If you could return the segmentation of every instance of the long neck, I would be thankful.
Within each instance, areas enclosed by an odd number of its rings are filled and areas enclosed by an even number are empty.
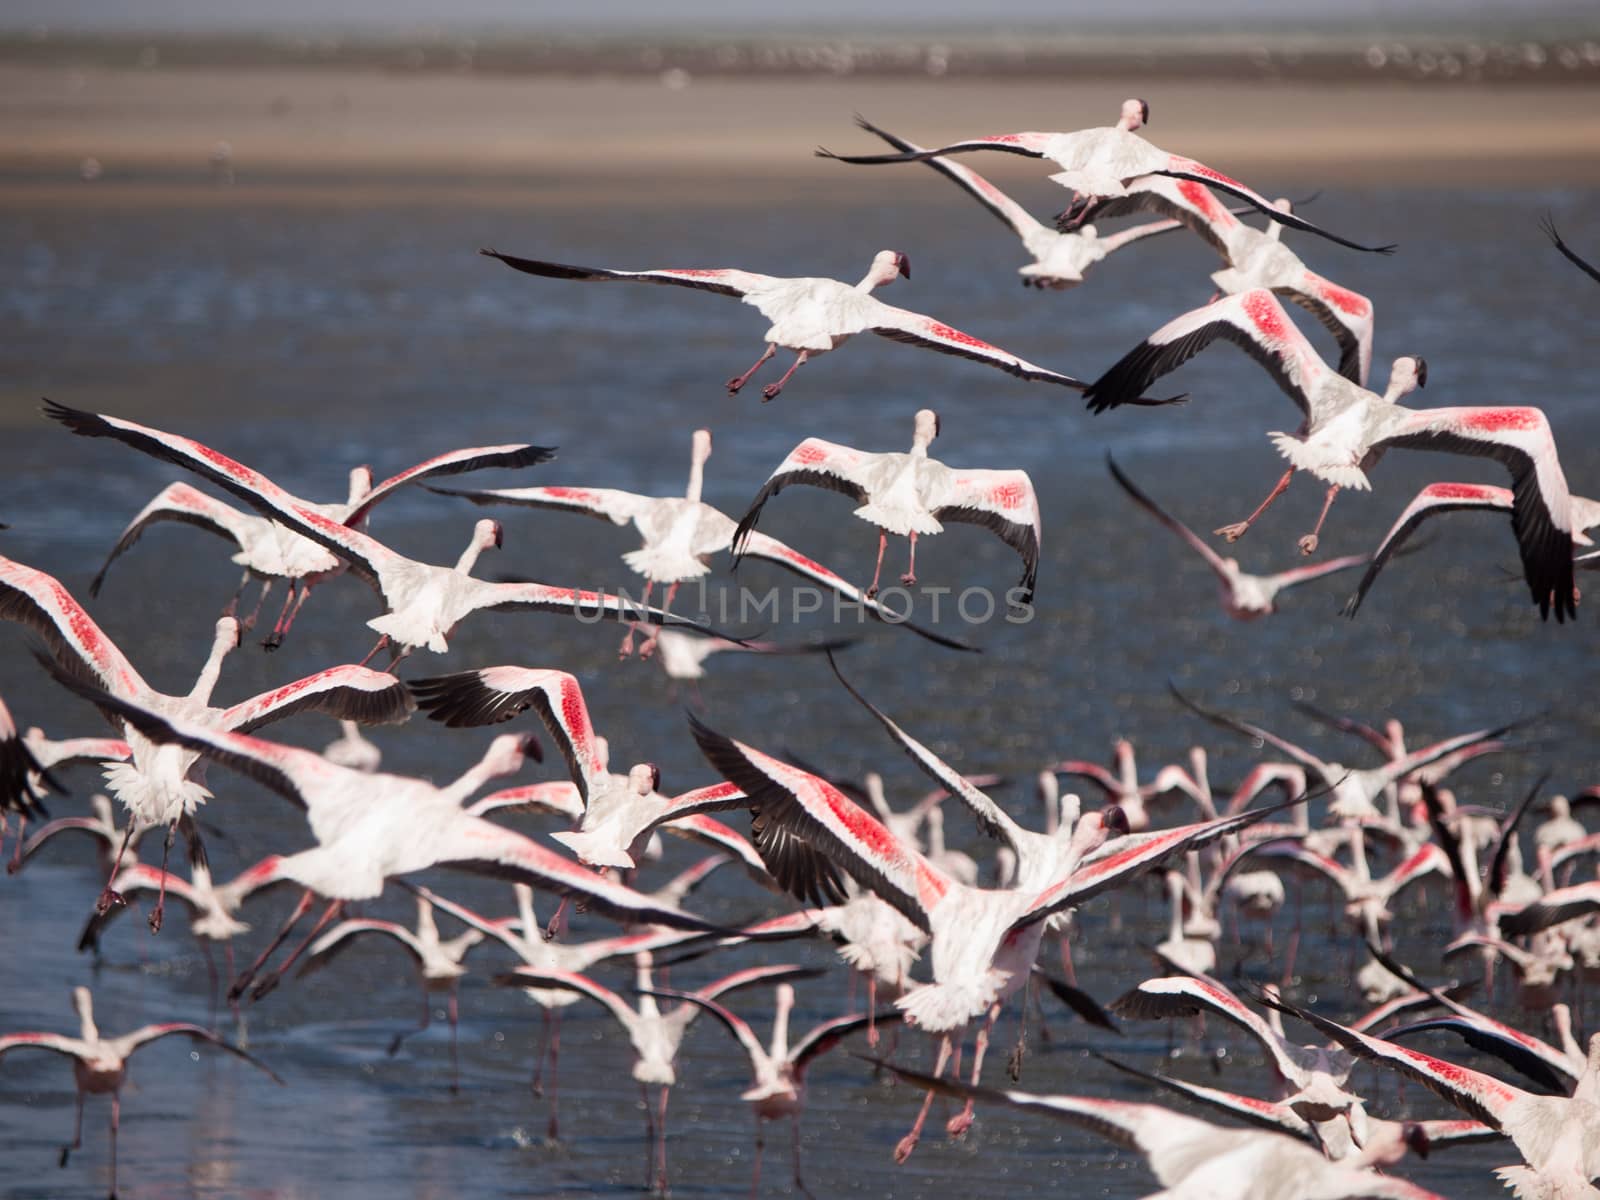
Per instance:
[[[454,568],[457,573],[465,575],[470,575],[484,547],[482,541],[475,535],[468,547],[463,551]]]
[[[98,1030],[94,1020],[92,997],[87,988],[78,988],[74,994],[74,1002],[80,1022],[80,1036],[83,1041],[93,1043],[99,1040]]]
[[[652,960],[649,954],[641,953],[636,956],[635,964],[636,970],[636,988],[643,993],[654,987],[652,965]],[[640,1014],[650,1017],[659,1016],[659,1008],[654,997],[647,994],[641,994],[638,1001]]]
[[[519,919],[524,940],[531,941],[538,937],[532,887],[519,883],[514,886]]]
[[[942,815],[940,811],[936,809],[930,811],[927,818],[927,840],[929,857],[936,860],[942,857],[946,852]]]
[[[1171,912],[1169,930],[1169,938],[1174,942],[1182,939],[1182,924],[1184,887],[1181,875],[1173,869],[1167,875]]]
[[[439,940],[436,923],[433,914],[432,905],[425,899],[419,896],[416,931],[419,939],[422,943],[438,946]]]
[[[691,465],[685,496],[690,502],[699,502],[702,494],[703,475],[705,459],[697,452],[692,456]]]
[[[1365,853],[1364,832],[1359,825],[1352,826],[1350,843],[1352,855],[1352,863],[1356,877],[1366,883],[1371,880],[1370,867]]]
[[[208,704],[220,674],[222,663],[234,646],[234,638],[226,636],[218,636],[214,641],[207,660],[193,686],[188,698],[199,704]]]
[[[773,1029],[770,1050],[772,1057],[780,1062],[788,1057],[788,1027],[794,1000],[793,990],[786,987],[779,990],[776,1000]]]

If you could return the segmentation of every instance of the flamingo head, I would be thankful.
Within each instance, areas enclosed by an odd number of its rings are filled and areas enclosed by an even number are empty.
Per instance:
[[[629,773],[629,787],[636,795],[647,796],[659,789],[661,778],[660,768],[654,763],[641,763],[633,766]]]
[[[1427,378],[1427,363],[1421,356],[1402,356],[1394,361],[1385,398],[1393,402],[1415,390],[1426,386]]]
[[[712,433],[708,430],[703,428],[695,430],[692,436],[692,457],[694,461],[702,463],[710,458],[712,451]]]
[[[914,447],[926,448],[939,435],[941,427],[938,415],[932,409],[922,409],[917,412],[914,419]]]
[[[1149,106],[1146,101],[1136,98],[1131,98],[1124,101],[1122,105],[1118,128],[1128,131],[1134,131],[1149,123]]]
[[[1431,1146],[1431,1141],[1424,1126],[1417,1122],[1407,1122],[1402,1126],[1401,1140],[1405,1148],[1425,1159],[1429,1156]]]
[[[539,762],[543,754],[539,751],[537,740],[525,735],[505,734],[495,738],[484,757],[482,765],[486,773],[491,777],[510,775],[521,769],[526,759],[530,757]]]
[[[1111,805],[1100,812],[1101,820],[1107,832],[1107,838],[1127,836],[1132,830],[1126,813],[1120,805]]]
[[[491,519],[483,519],[476,523],[474,531],[474,547],[481,551],[493,548],[498,549],[503,546],[503,529],[499,522]]]
[[[223,616],[217,620],[214,630],[214,649],[223,650],[230,650],[239,646],[242,640],[242,626],[234,616]]]
[[[348,479],[348,487],[347,504],[353,506],[357,504],[371,492],[373,487],[373,475],[371,467],[367,465],[360,465],[350,471]]]
[[[1294,208],[1293,201],[1285,197],[1280,197],[1272,200],[1272,207],[1276,210],[1285,213],[1292,213]]]
[[[1570,818],[1571,811],[1569,799],[1564,795],[1554,795],[1545,808],[1551,818],[1560,819]]]
[[[905,254],[891,250],[883,250],[876,255],[868,276],[869,286],[875,288],[892,282],[898,277],[911,277],[909,259]]]

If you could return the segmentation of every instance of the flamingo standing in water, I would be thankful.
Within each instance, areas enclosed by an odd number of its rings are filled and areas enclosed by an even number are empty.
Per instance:
[[[913,440],[909,453],[869,453],[810,437],[794,449],[770,476],[739,523],[733,542],[736,556],[743,556],[766,501],[789,485],[806,484],[846,494],[860,506],[853,515],[879,527],[877,562],[867,597],[877,594],[887,536],[890,532],[910,538],[910,561],[901,583],[914,585],[916,538],[941,533],[945,521],[979,524],[991,530],[1019,554],[1025,568],[1017,589],[1019,605],[1031,603],[1040,556],[1041,520],[1037,498],[1028,475],[1020,470],[956,470],[928,457],[928,447],[941,431],[938,415],[928,408],[915,414]]]
[[[48,403],[46,413],[82,436],[114,438],[146,453],[186,467],[246,500],[259,511],[344,559],[355,574],[375,590],[384,602],[385,614],[366,623],[382,636],[367,658],[393,643],[393,663],[421,645],[438,654],[448,650],[446,637],[460,621],[473,612],[490,609],[548,611],[580,618],[665,622],[671,619],[664,612],[604,593],[533,583],[491,583],[473,578],[470,573],[484,550],[502,545],[501,526],[490,520],[477,522],[471,543],[452,567],[437,566],[404,557],[359,530],[306,507],[266,477],[193,440],[112,417]],[[678,619],[676,624],[707,633],[703,626]]]
[[[693,433],[690,473],[684,497],[653,497],[614,489],[559,486],[468,491],[434,488],[439,493],[462,496],[480,505],[507,504],[571,511],[623,525],[632,522],[645,541],[641,548],[622,555],[625,563],[647,580],[641,602],[648,605],[652,589],[659,582],[667,587],[662,611],[670,611],[681,583],[707,575],[711,555],[732,549],[740,533],[733,519],[701,500],[704,466],[712,451],[711,431],[701,428]],[[919,635],[951,648],[971,649],[963,643],[935,634],[885,611],[871,598],[825,567],[778,540],[756,534],[738,548],[735,558],[745,555],[769,561],[825,587],[879,620],[903,623]],[[634,628],[631,624],[619,651],[623,658],[632,652]],[[654,635],[640,647],[640,657],[649,657],[657,643]]]
[[[117,1195],[117,1144],[120,1121],[120,1091],[127,1078],[128,1060],[140,1049],[167,1036],[178,1035],[228,1051],[266,1073],[276,1084],[284,1083],[270,1068],[238,1046],[199,1026],[180,1022],[149,1024],[116,1038],[102,1038],[95,1021],[90,989],[79,986],[71,992],[81,1027],[78,1038],[47,1032],[22,1032],[0,1036],[0,1056],[12,1051],[31,1048],[49,1051],[72,1058],[76,1090],[76,1110],[73,1141],[60,1149],[59,1165],[65,1168],[71,1152],[81,1147],[82,1121],[85,1098],[91,1094],[111,1095],[110,1138],[112,1197]]]
[[[177,716],[218,729],[248,731],[300,711],[314,711],[369,722],[394,722],[406,719],[415,706],[403,684],[395,676],[349,665],[330,668],[222,709],[209,703],[225,657],[239,644],[238,619],[225,616],[216,622],[209,656],[189,694],[180,696],[155,691],[54,576],[0,557],[0,618],[23,623],[44,638],[54,658],[53,668],[93,684],[115,698],[164,715]],[[129,810],[127,833],[159,826],[167,827],[162,869],[180,823],[190,822],[186,834],[193,843],[192,813],[210,796],[199,754],[176,746],[158,746],[139,734],[135,723],[122,722],[132,753],[130,761],[109,763],[105,772],[109,789]],[[102,912],[120,900],[109,880],[96,906]],[[159,900],[149,919],[153,932],[160,929],[164,904]]]
[[[1219,338],[1234,342],[1259,361],[1305,416],[1298,433],[1273,432],[1269,435],[1290,466],[1269,495],[1245,521],[1215,531],[1236,541],[1286,487],[1296,470],[1305,470],[1330,485],[1315,530],[1300,539],[1302,553],[1313,553],[1333,498],[1342,489],[1370,490],[1368,472],[1391,446],[1498,459],[1511,474],[1515,496],[1513,523],[1531,593],[1545,617],[1554,608],[1558,621],[1574,614],[1572,504],[1549,423],[1541,410],[1529,407],[1465,407],[1409,410],[1397,401],[1427,382],[1426,362],[1414,355],[1395,360],[1386,392],[1379,395],[1331,371],[1291,321],[1272,292],[1256,288],[1174,318],[1106,371],[1085,394],[1092,412],[1117,406]]]
[[[752,1085],[739,1097],[752,1105],[756,1118],[756,1135],[751,1195],[759,1191],[765,1122],[786,1118],[790,1121],[794,1182],[797,1190],[811,1198],[801,1173],[800,1121],[804,1108],[806,1071],[811,1061],[839,1044],[846,1036],[872,1025],[898,1022],[901,1013],[852,1014],[831,1019],[812,1028],[791,1047],[789,1043],[789,1020],[796,1000],[793,984],[780,983],[775,990],[771,1044],[764,1046],[749,1024],[718,1001],[695,992],[657,987],[650,994],[694,1004],[716,1018],[741,1046],[750,1061]]]
[[[1217,579],[1224,611],[1236,620],[1249,620],[1276,612],[1277,596],[1283,591],[1368,562],[1367,555],[1348,555],[1267,575],[1258,575],[1244,572],[1236,559],[1221,557],[1191,529],[1161,508],[1131,481],[1108,454],[1107,465],[1115,480],[1130,497],[1189,546],[1213,572]]]
[[[274,580],[287,579],[288,590],[282,611],[264,645],[269,651],[279,648],[313,588],[345,571],[346,563],[321,545],[272,520],[242,512],[179,481],[162,490],[127,526],[90,585],[90,596],[98,596],[112,563],[133,546],[153,523],[178,520],[230,540],[239,548],[232,561],[246,569],[223,615],[235,615],[238,602],[251,577],[263,580],[254,611],[240,623],[243,631],[251,630]],[[524,444],[465,448],[435,456],[374,485],[371,468],[363,465],[350,471],[347,501],[341,503],[319,503],[295,498],[295,504],[333,520],[363,529],[373,507],[403,486],[418,481],[492,468],[512,469],[544,463],[554,457],[555,449]]]
[[[854,335],[866,331],[894,340],[981,362],[1019,377],[1083,390],[1081,381],[1034,364],[931,317],[884,304],[871,296],[874,290],[910,274],[909,258],[893,250],[879,251],[862,281],[853,285],[835,279],[812,277],[776,277],[732,269],[664,269],[625,271],[568,265],[511,256],[487,249],[480,252],[525,273],[553,278],[593,281],[628,281],[695,288],[738,298],[759,310],[772,324],[764,336],[766,350],[746,372],[727,381],[727,392],[735,395],[780,347],[797,352],[796,360],[779,380],[763,387],[763,400],[774,400],[802,364],[845,343]]]
[[[1265,196],[1197,161],[1161,150],[1136,134],[1149,120],[1149,105],[1141,99],[1124,100],[1117,125],[1070,132],[1021,132],[969,139],[933,149],[874,155],[840,155],[819,147],[816,155],[854,164],[879,164],[935,160],[959,153],[991,150],[1051,160],[1064,169],[1049,178],[1073,192],[1076,202],[1061,227],[1074,228],[1088,218],[1097,201],[1126,195],[1128,182],[1151,174],[1191,180],[1241,199],[1276,222],[1317,235],[1353,249],[1389,254],[1395,246],[1369,247],[1331,233],[1293,213],[1276,208]],[[876,129],[859,118],[857,123],[875,133]]]

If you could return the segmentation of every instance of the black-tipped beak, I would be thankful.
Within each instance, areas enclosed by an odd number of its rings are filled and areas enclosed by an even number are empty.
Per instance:
[[[503,548],[503,528],[497,523],[494,530],[494,544],[497,549]]]
[[[1427,380],[1427,365],[1425,360],[1419,356],[1416,360],[1417,364],[1417,380],[1419,388],[1426,386]]]
[[[659,766],[653,763],[648,763],[651,773],[651,788],[652,792],[658,792],[660,788],[662,776]]]
[[[1126,813],[1120,805],[1111,805],[1104,810],[1102,816],[1103,823],[1109,835],[1118,837],[1127,836],[1130,832],[1130,826]]]
[[[525,737],[522,744],[524,755],[536,763],[541,763],[545,760],[541,743],[535,735],[530,734]]]
[[[1150,107],[1147,101],[1141,100],[1141,123],[1148,124],[1150,120]]]
[[[910,278],[911,274],[909,259],[904,253],[897,254],[896,264],[900,275],[906,278]]]

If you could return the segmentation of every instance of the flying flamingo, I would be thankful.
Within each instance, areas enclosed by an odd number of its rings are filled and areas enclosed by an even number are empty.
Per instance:
[[[238,619],[224,616],[216,622],[209,656],[189,694],[180,696],[157,692],[137,672],[122,652],[53,576],[0,557],[0,618],[23,623],[46,639],[56,668],[141,708],[230,731],[248,731],[303,710],[372,722],[394,722],[406,719],[415,706],[403,684],[392,675],[349,665],[330,668],[222,709],[209,703],[225,657],[239,644]],[[192,814],[210,796],[199,754],[174,746],[156,746],[128,723],[125,735],[133,753],[129,762],[108,764],[105,773],[109,791],[129,809],[128,832],[166,826],[162,871],[180,822],[191,821],[187,836],[193,841]],[[102,911],[119,900],[109,881],[96,906]],[[164,905],[159,900],[149,919],[153,932],[160,929]]]
[[[1213,1124],[1158,1105],[1074,1095],[1047,1095],[969,1086],[885,1064],[901,1078],[928,1091],[966,1100],[1014,1106],[1079,1126],[1122,1147],[1142,1153],[1163,1189],[1148,1200],[1204,1200],[1225,1195],[1232,1200],[1296,1200],[1311,1195],[1323,1200],[1444,1200],[1436,1194],[1399,1178],[1377,1174],[1371,1167],[1393,1165],[1409,1150],[1427,1154],[1425,1134],[1416,1122],[1395,1126],[1356,1155],[1335,1163],[1297,1138],[1259,1129],[1244,1130]]]
[[[112,563],[135,544],[151,525],[161,521],[182,521],[233,542],[239,548],[232,561],[246,569],[224,615],[235,615],[239,599],[251,578],[261,579],[262,587],[253,612],[240,623],[247,633],[253,626],[274,580],[287,579],[289,587],[284,606],[264,646],[273,651],[282,643],[312,588],[344,572],[345,562],[320,545],[274,521],[240,511],[179,481],[162,490],[127,526],[90,585],[90,595],[97,597]],[[555,457],[555,449],[524,444],[465,448],[435,456],[374,485],[371,468],[363,465],[350,471],[348,495],[344,503],[319,503],[295,498],[294,503],[336,521],[363,529],[373,507],[403,486],[414,482],[491,468],[513,469],[543,463]]]
[[[239,496],[276,521],[343,558],[352,572],[374,589],[384,602],[385,614],[366,623],[382,636],[367,659],[392,642],[394,662],[421,645],[438,654],[448,650],[446,637],[462,619],[481,609],[553,611],[579,618],[665,622],[672,618],[658,610],[601,592],[555,587],[538,583],[491,583],[473,578],[470,573],[484,549],[501,546],[502,532],[496,521],[478,521],[470,544],[453,567],[436,566],[404,557],[359,530],[309,509],[266,477],[197,442],[120,419],[47,403],[46,413],[82,436],[115,438],[139,450],[188,468]],[[696,623],[677,620],[677,625],[709,633]]]
[[[223,1049],[256,1067],[280,1085],[284,1082],[266,1065],[236,1045],[199,1026],[180,1022],[149,1024],[116,1038],[102,1038],[94,1020],[91,990],[81,986],[73,989],[73,1002],[81,1024],[78,1038],[47,1032],[22,1032],[0,1036],[0,1057],[10,1051],[31,1048],[51,1051],[72,1058],[76,1090],[76,1110],[73,1141],[60,1150],[59,1165],[65,1167],[71,1152],[81,1147],[82,1121],[85,1098],[91,1094],[111,1094],[110,1138],[112,1197],[117,1195],[117,1143],[120,1120],[120,1091],[127,1078],[128,1059],[141,1048],[167,1036],[179,1035]]]
[[[1070,229],[1086,220],[1096,201],[1126,195],[1127,183],[1141,176],[1158,175],[1190,180],[1239,198],[1280,224],[1321,236],[1349,248],[1388,254],[1395,246],[1372,247],[1353,242],[1320,228],[1294,213],[1277,209],[1266,197],[1223,174],[1192,159],[1162,151],[1135,133],[1149,121],[1149,105],[1141,99],[1124,100],[1117,125],[1070,132],[1021,132],[969,139],[933,149],[879,155],[840,155],[819,147],[816,155],[854,164],[874,164],[927,161],[960,153],[991,150],[1050,160],[1064,169],[1049,178],[1073,192],[1076,202],[1062,225]],[[860,126],[877,131],[858,118]]]
[[[1511,489],[1489,485],[1451,482],[1428,484],[1408,504],[1371,555],[1366,572],[1344,606],[1344,616],[1354,616],[1379,573],[1393,555],[1399,551],[1423,523],[1441,514],[1459,511],[1494,511],[1515,513],[1515,496]],[[1600,524],[1600,501],[1570,495],[1572,539],[1575,546],[1592,546],[1593,542],[1586,532]]]
[[[727,638],[689,634],[670,629],[656,631],[656,659],[670,680],[689,682],[694,688],[694,695],[698,698],[698,681],[707,675],[706,661],[713,655],[727,651],[744,651],[769,656],[803,655],[843,649],[852,644],[852,639],[835,639],[827,641],[785,644],[763,641],[736,642]]]
[[[335,764],[370,773],[376,771],[381,764],[382,756],[380,749],[362,735],[359,723],[343,718],[340,722],[341,737],[323,748],[323,756]]]
[[[1418,1082],[1471,1117],[1510,1137],[1524,1164],[1499,1168],[1494,1173],[1521,1197],[1580,1197],[1594,1194],[1593,1179],[1600,1176],[1600,1033],[1590,1039],[1584,1069],[1570,1096],[1540,1096],[1505,1083],[1497,1078],[1346,1027],[1324,1017],[1279,1001],[1268,1002],[1312,1025],[1359,1058],[1386,1066]]]
[[[20,870],[53,839],[65,833],[83,833],[96,843],[97,855],[103,871],[108,877],[113,874],[116,856],[127,832],[117,824],[115,809],[110,798],[97,792],[90,800],[91,816],[56,818],[39,827],[21,848],[19,853],[8,866],[8,873],[15,873]],[[135,853],[140,834],[134,832],[129,843],[129,850]]]
[[[1108,454],[1107,465],[1115,480],[1131,498],[1177,536],[1205,562],[1217,578],[1224,612],[1238,620],[1250,620],[1277,612],[1277,596],[1283,591],[1368,562],[1367,555],[1351,555],[1266,575],[1249,574],[1241,569],[1237,560],[1220,556],[1189,527],[1166,512],[1132,482]]]
[[[1007,998],[1026,983],[1049,917],[1160,864],[1173,855],[1250,824],[1270,809],[1151,834],[1119,836],[1119,811],[1083,815],[1065,846],[1048,846],[1018,837],[1011,819],[972,787],[958,783],[951,790],[980,815],[980,825],[1014,842],[1020,867],[1016,884],[1000,891],[964,886],[934,866],[828,782],[717,733],[691,716],[691,727],[703,753],[723,777],[746,792],[754,841],[779,884],[802,901],[837,902],[844,897],[840,873],[847,874],[896,908],[929,937],[934,981],[910,990],[896,1002],[909,1023],[942,1035],[935,1075],[942,1075],[962,1029],[982,1016],[974,1057],[974,1077],[978,1076],[992,1027]],[[915,1148],[928,1112],[926,1104],[913,1128],[896,1150],[902,1163]],[[963,1134],[973,1120],[970,1108],[949,1122],[951,1135]]]
[[[19,819],[16,852],[10,870],[15,871],[22,858],[22,842],[28,818],[48,816],[42,804],[41,784],[56,790],[63,790],[46,773],[21,735],[4,702],[0,698],[0,848],[3,848],[9,814],[16,813]]]
[[[433,916],[434,906],[425,896],[417,895],[416,931],[395,922],[364,918],[340,921],[311,944],[298,976],[323,968],[363,934],[376,934],[391,938],[413,957],[422,993],[422,1020],[417,1027],[394,1035],[387,1050],[390,1056],[395,1055],[408,1037],[428,1029],[431,1021],[431,998],[435,992],[446,992],[452,1063],[451,1093],[459,1092],[459,1066],[457,1048],[459,979],[468,972],[464,962],[467,953],[484,939],[484,931],[470,927],[452,939],[441,939]]]
[[[631,1007],[620,995],[578,971],[523,967],[497,977],[496,982],[506,986],[568,989],[603,1005],[626,1033],[636,1055],[631,1072],[644,1100],[647,1132],[646,1187],[664,1196],[668,1192],[665,1121],[669,1093],[676,1081],[674,1063],[688,1028],[703,1008],[686,1000],[664,1014],[656,1003],[651,952],[643,949],[634,955],[638,1008]],[[766,965],[739,970],[695,991],[694,996],[711,1002],[736,989],[813,973],[793,965]],[[652,1085],[660,1089],[653,1105],[648,1090]]]
[[[1083,382],[1031,363],[1007,351],[928,316],[881,303],[870,295],[874,290],[910,273],[909,258],[893,250],[879,251],[862,280],[854,285],[824,277],[775,277],[734,269],[663,269],[624,271],[569,265],[509,256],[487,249],[480,252],[525,273],[553,278],[593,281],[629,281],[695,288],[738,298],[760,311],[772,324],[763,337],[768,347],[746,372],[727,381],[727,392],[735,395],[780,348],[797,352],[796,360],[779,380],[762,388],[764,401],[774,400],[802,364],[842,345],[857,333],[870,332],[897,341],[981,362],[1027,380],[1047,382],[1082,391]]]
[[[491,780],[519,771],[528,752],[526,740],[510,734],[496,738],[480,761],[447,786],[439,787],[424,779],[339,767],[313,752],[221,730],[178,716],[165,716],[104,693],[57,669],[58,682],[120,716],[151,741],[177,744],[207,756],[279,793],[305,811],[318,846],[282,858],[276,869],[306,889],[298,905],[274,939],[230,989],[230,1000],[241,995],[319,895],[330,901],[308,938],[253,988],[256,1000],[268,993],[314,938],[338,916],[347,902],[377,898],[388,878],[440,866],[508,878],[583,896],[590,909],[620,918],[702,930],[714,927],[674,907],[661,904],[583,868],[522,835],[464,811],[461,805]]]
[[[790,1120],[794,1183],[798,1192],[811,1196],[802,1179],[800,1125],[805,1099],[805,1073],[811,1061],[839,1044],[846,1037],[874,1022],[886,1025],[901,1020],[901,1013],[852,1014],[827,1020],[811,1029],[791,1047],[789,1043],[789,1020],[796,1000],[793,984],[780,983],[775,990],[771,1044],[764,1046],[748,1023],[713,998],[697,993],[657,986],[649,993],[657,997],[674,999],[697,1006],[716,1018],[741,1046],[750,1061],[752,1084],[740,1097],[751,1104],[756,1117],[756,1135],[751,1195],[759,1191],[765,1122],[786,1118]]]
[[[900,582],[914,585],[916,538],[941,533],[945,521],[979,524],[991,530],[1018,553],[1024,563],[1017,604],[1031,603],[1040,556],[1041,524],[1038,502],[1030,478],[1021,470],[956,470],[928,457],[928,447],[940,432],[940,419],[930,408],[916,412],[910,453],[871,453],[809,437],[788,454],[764,484],[739,523],[733,542],[736,556],[743,556],[766,501],[790,485],[805,484],[843,493],[860,505],[853,515],[879,527],[877,563],[867,597],[876,596],[888,532],[910,538],[910,563]]]
[[[640,603],[647,604],[657,582],[667,586],[663,611],[670,611],[681,583],[707,575],[711,556],[731,549],[739,535],[733,519],[701,500],[703,468],[712,451],[711,431],[700,428],[693,433],[690,473],[684,497],[654,497],[613,489],[562,486],[481,490],[429,489],[445,494],[462,496],[480,505],[507,504],[571,511],[620,525],[633,524],[644,540],[642,548],[623,554],[624,563],[647,580]],[[756,535],[739,548],[734,561],[745,555],[771,562],[823,586],[878,620],[906,624],[912,631],[941,645],[967,651],[968,645],[924,629],[885,611],[871,598],[822,565],[767,535]],[[634,630],[631,624],[620,649],[623,658],[632,652]],[[656,647],[654,635],[640,647],[640,657],[649,657]]]
[[[1367,473],[1391,446],[1499,459],[1511,475],[1516,498],[1512,520],[1533,598],[1546,617],[1553,605],[1559,621],[1575,613],[1572,585],[1573,529],[1570,497],[1548,421],[1541,409],[1526,407],[1405,408],[1397,400],[1426,383],[1426,363],[1415,355],[1395,360],[1387,390],[1380,396],[1328,369],[1270,291],[1258,289],[1223,299],[1174,319],[1113,365],[1085,394],[1092,412],[1104,411],[1176,368],[1219,337],[1237,344],[1260,362],[1303,413],[1304,423],[1297,434],[1274,432],[1269,436],[1291,465],[1267,498],[1245,521],[1216,531],[1235,541],[1289,484],[1295,470],[1305,470],[1330,485],[1315,529],[1299,541],[1302,553],[1314,553],[1322,524],[1338,490],[1370,490]]]
[[[1064,290],[1080,284],[1089,269],[1116,251],[1136,241],[1183,228],[1183,222],[1175,219],[1151,221],[1111,235],[1101,236],[1093,225],[1080,225],[1069,231],[1058,231],[1043,224],[989,180],[952,159],[933,157],[922,161],[967,191],[1017,235],[1034,261],[1018,269],[1023,286]],[[903,151],[922,154],[926,149],[858,118],[858,126]],[[1189,184],[1209,197],[1210,193],[1199,185]]]

